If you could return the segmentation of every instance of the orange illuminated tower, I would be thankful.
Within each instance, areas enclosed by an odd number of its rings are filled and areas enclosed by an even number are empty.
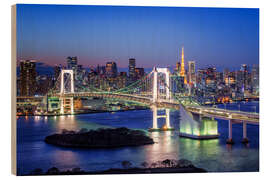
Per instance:
[[[181,61],[181,67],[180,76],[183,77],[184,77],[184,83],[187,84],[186,76],[185,72],[185,68],[184,65],[185,67],[184,62],[184,47],[182,47],[182,54],[181,58],[182,56]]]

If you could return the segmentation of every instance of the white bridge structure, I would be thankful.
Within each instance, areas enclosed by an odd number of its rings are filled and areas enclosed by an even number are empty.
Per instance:
[[[154,67],[153,70],[141,79],[126,87],[111,91],[106,91],[98,88],[91,85],[87,86],[77,86],[74,80],[74,75],[73,70],[62,70],[55,87],[47,96],[59,97],[60,101],[60,114],[74,114],[74,104],[73,97],[98,97],[106,99],[113,99],[140,103],[150,107],[153,112],[153,126],[149,129],[150,131],[167,130],[173,130],[170,124],[170,110],[175,109],[184,108],[190,116],[197,115],[201,117],[209,117],[227,120],[229,124],[229,134],[228,143],[232,143],[232,123],[243,123],[243,139],[247,140],[246,123],[259,124],[259,113],[251,113],[227,110],[216,108],[203,106],[193,97],[182,96],[171,87],[178,87],[178,81],[173,78],[168,68],[158,68]],[[158,125],[158,121],[161,117],[165,119],[165,125],[160,129]],[[161,116],[159,112],[160,110],[165,111]]]

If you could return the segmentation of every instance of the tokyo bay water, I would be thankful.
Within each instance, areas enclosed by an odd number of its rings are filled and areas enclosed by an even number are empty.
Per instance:
[[[152,126],[152,110],[135,110],[128,111],[109,113],[84,114],[68,116],[21,116],[17,118],[17,166],[19,175],[27,174],[36,168],[40,168],[44,171],[52,167],[56,167],[61,170],[65,170],[79,167],[86,171],[92,171],[105,170],[111,168],[121,168],[121,162],[126,160],[132,162],[133,166],[140,166],[141,162],[146,162],[150,163],[167,159],[188,159],[196,166],[205,169],[210,172],[243,171],[259,171],[259,125],[247,124],[247,132],[250,143],[246,145],[241,143],[242,137],[242,124],[233,124],[233,137],[235,144],[231,146],[226,144],[226,140],[228,136],[228,121],[217,119],[219,138],[210,140],[197,140],[180,137],[178,136],[181,117],[178,111],[172,111],[170,116],[171,124],[175,129],[175,131],[159,132],[149,132],[146,130]],[[156,143],[152,145],[148,145],[136,147],[128,147],[109,149],[88,149],[68,148],[58,147],[44,143],[44,138],[49,135],[55,133],[60,132],[64,129],[71,130],[79,130],[83,128],[91,129],[104,128],[110,127],[124,127],[143,130],[153,138]],[[227,104],[226,106],[219,105],[219,107],[236,110],[252,112],[259,112],[259,102],[242,103]],[[166,122],[160,119],[158,122],[160,127]]]

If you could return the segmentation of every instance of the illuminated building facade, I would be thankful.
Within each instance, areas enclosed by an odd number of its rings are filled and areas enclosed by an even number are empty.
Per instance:
[[[77,66],[77,62],[78,62],[76,55],[75,57],[69,57],[71,56],[67,57],[67,67],[68,69],[72,69],[75,70]]]
[[[188,76],[189,82],[190,84],[194,84],[196,82],[195,67],[195,61],[189,61],[188,64]]]
[[[176,64],[175,72],[180,74],[179,71],[180,73],[181,64],[182,63],[178,62]]]
[[[132,81],[133,80],[136,78],[136,74],[135,70],[136,66],[136,60],[134,58],[130,58],[129,61],[129,77]]]
[[[144,68],[135,68],[136,78],[137,79],[141,79],[144,75]]]
[[[248,80],[248,68],[247,64],[242,64],[241,67],[240,71],[242,72],[243,82],[244,90],[247,90],[248,88],[248,83],[249,85]]]
[[[254,94],[258,95],[259,91],[259,66],[257,65],[253,65],[252,67],[251,76],[252,90]]]
[[[57,80],[60,74],[62,67],[61,69],[61,65],[56,65],[54,68],[54,80]]]
[[[106,73],[106,76],[110,78],[114,78],[117,77],[117,66],[115,62],[107,62],[106,65],[106,71],[105,69]]]
[[[20,61],[20,95],[23,96],[31,96],[35,95],[36,89],[36,75],[37,77],[36,68],[36,61],[30,60],[24,60]]]

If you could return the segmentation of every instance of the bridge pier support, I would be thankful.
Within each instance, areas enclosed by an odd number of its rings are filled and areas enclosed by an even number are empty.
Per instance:
[[[243,122],[243,138],[242,143],[248,143],[249,141],[247,137],[247,131],[246,126],[247,124],[244,120]]]
[[[74,114],[74,100],[73,96],[70,100],[70,113],[73,114]]]
[[[60,113],[61,115],[66,114],[74,114],[74,102],[73,97],[70,98],[60,97]],[[65,110],[68,109],[68,110],[66,113]]]
[[[158,107],[154,105],[153,107],[152,105],[153,117],[153,124],[152,128],[149,129],[149,131],[170,131],[175,129],[170,126],[170,109],[165,109],[165,115],[158,115]],[[161,118],[165,118],[165,125],[161,128],[158,127],[158,119],[160,119]]]
[[[228,144],[234,144],[233,140],[232,139],[232,119],[231,119],[229,120],[228,121],[228,138],[226,142]]]
[[[166,109],[166,128],[170,129],[171,128],[170,125],[170,109]]]
[[[60,97],[60,113],[61,115],[64,114],[64,102],[63,97]]]
[[[202,118],[202,114],[199,114],[199,119],[201,122]]]
[[[153,125],[152,129],[154,130],[158,130],[157,121],[157,107],[153,107],[152,109],[153,113]]]

